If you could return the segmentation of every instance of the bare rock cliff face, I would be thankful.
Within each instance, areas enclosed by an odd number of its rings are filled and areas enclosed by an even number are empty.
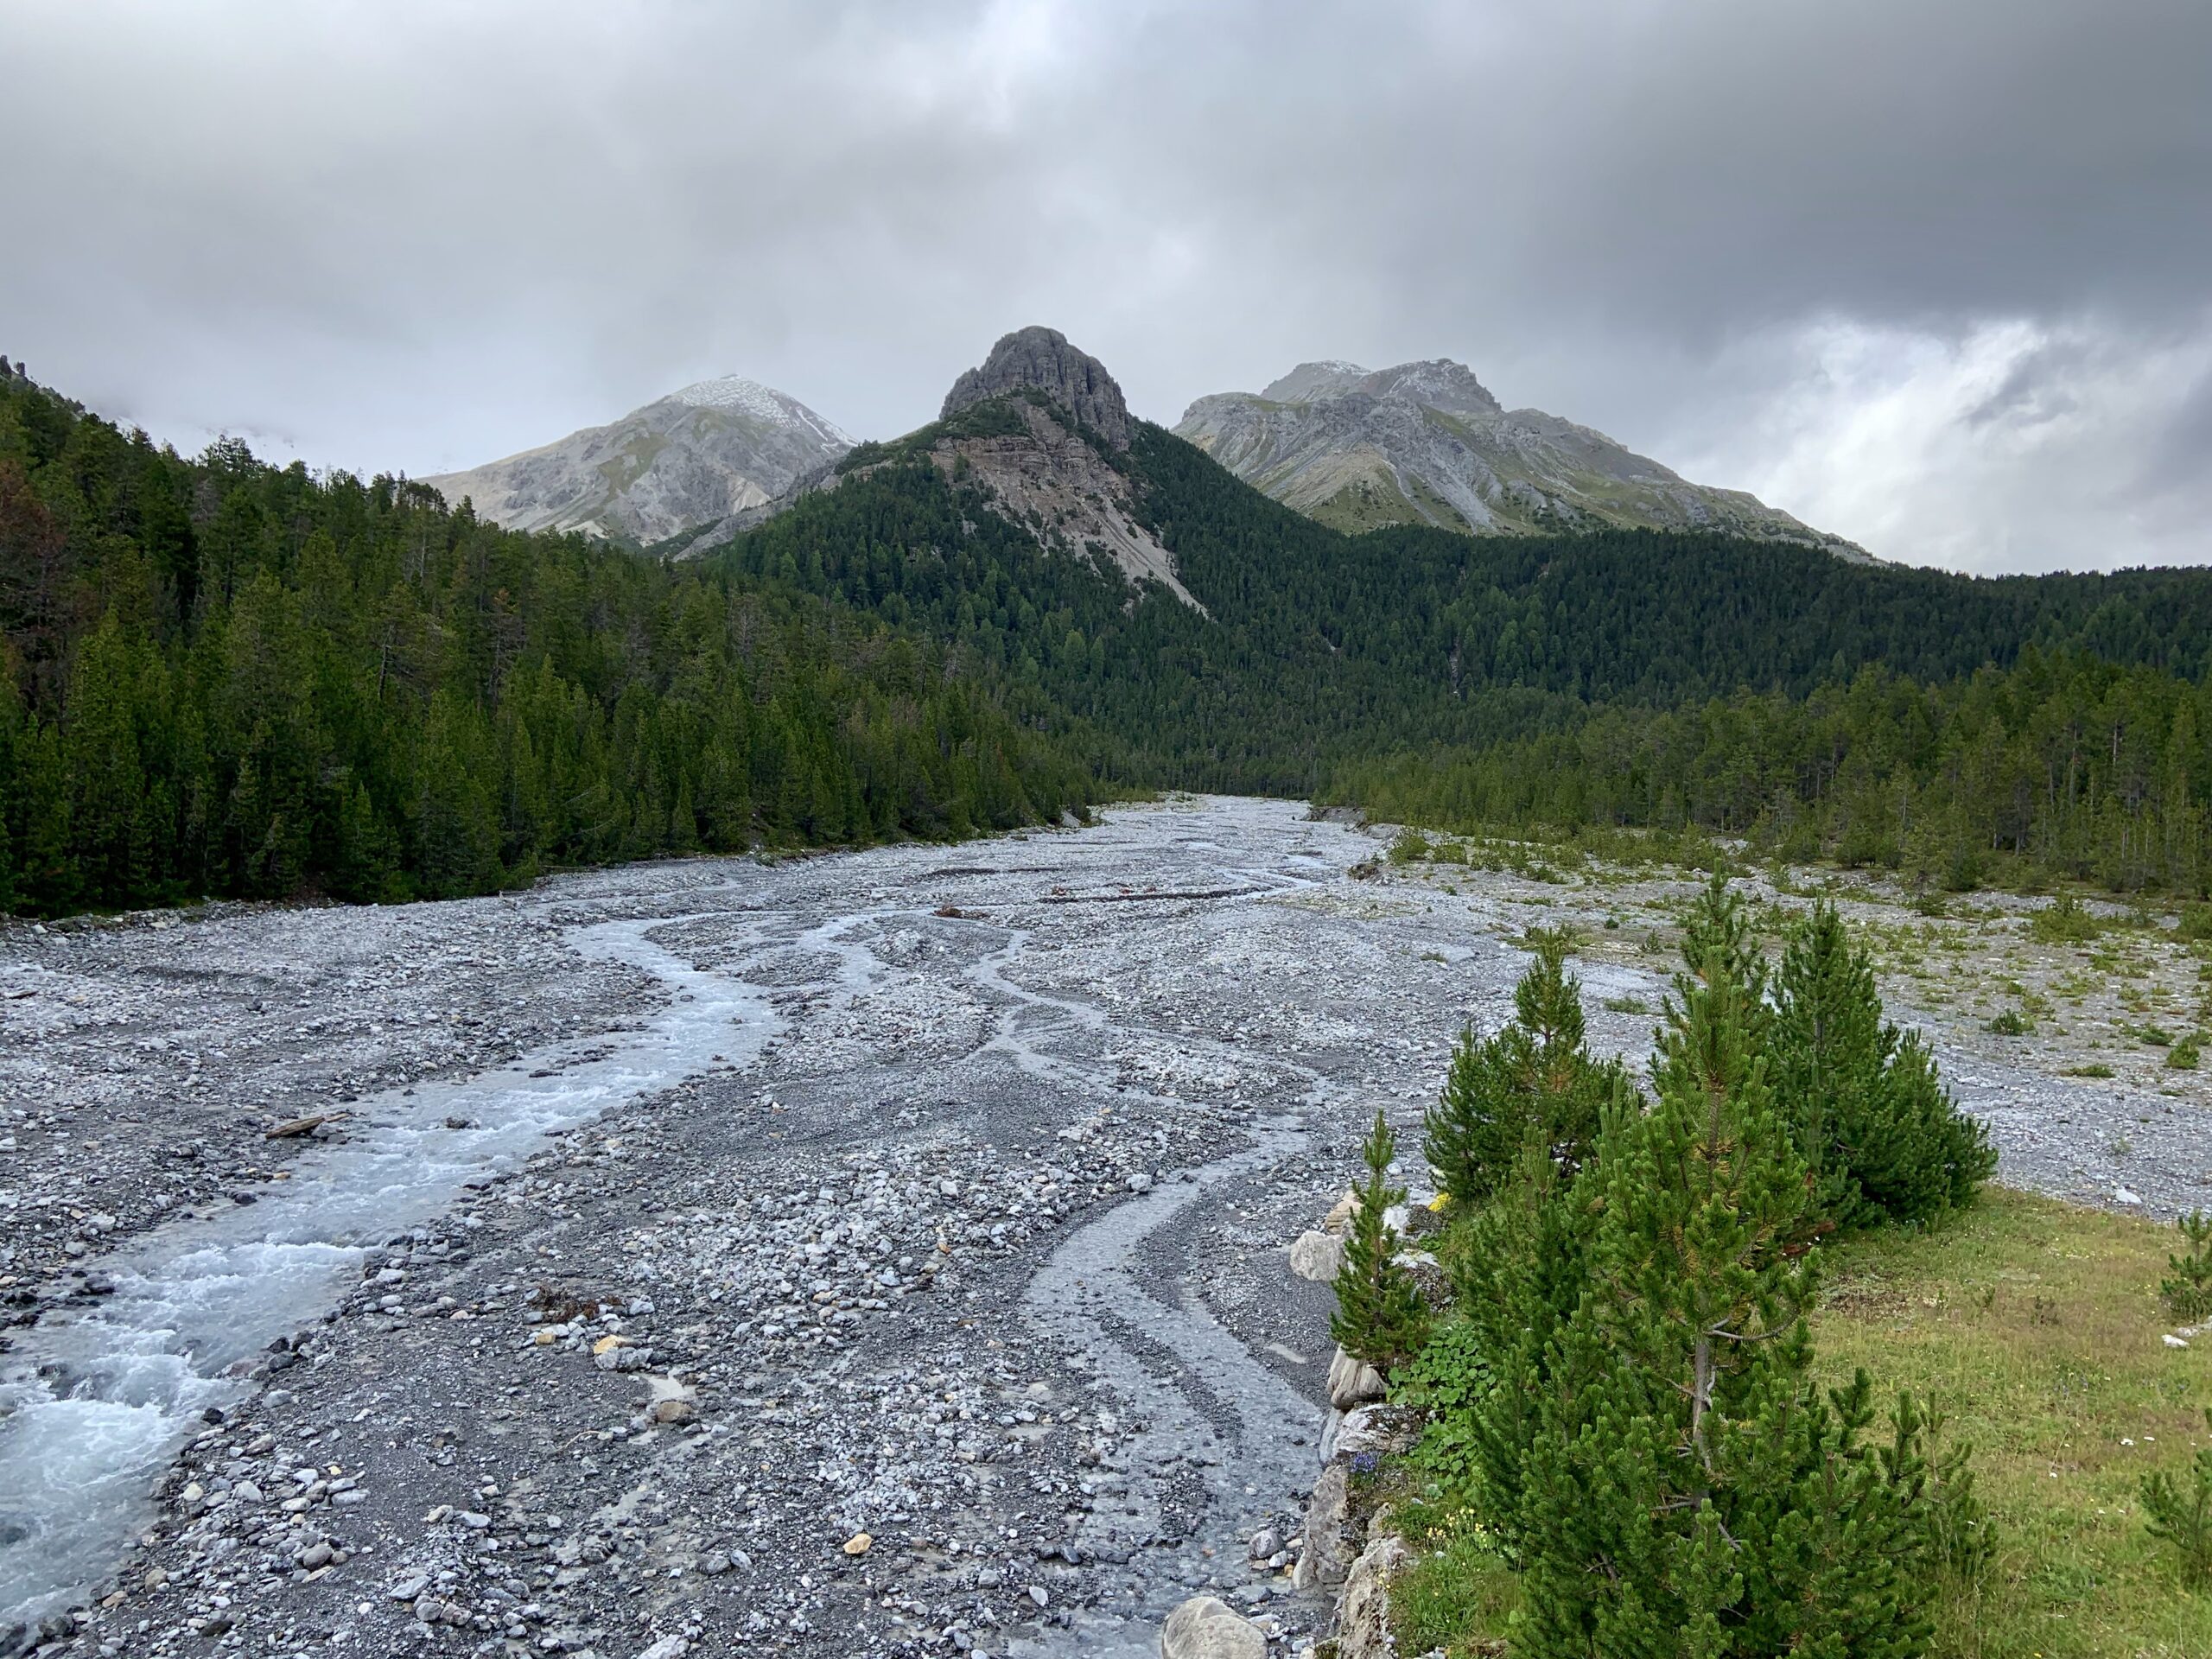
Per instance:
[[[1039,390],[1118,449],[1129,447],[1132,423],[1121,388],[1100,361],[1071,345],[1059,331],[1032,326],[1005,335],[997,342],[982,365],[961,375],[945,397],[939,419],[950,419],[963,410],[990,398],[1028,389]]]

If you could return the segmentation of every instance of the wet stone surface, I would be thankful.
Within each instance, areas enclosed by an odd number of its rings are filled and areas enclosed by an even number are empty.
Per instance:
[[[1462,1020],[1496,1023],[1524,958],[1509,941],[1567,899],[1512,876],[1351,878],[1379,841],[1286,804],[1213,800],[1116,811],[1097,829],[760,865],[706,861],[557,878],[517,899],[391,911],[242,912],[0,942],[7,1051],[16,1146],[0,1154],[17,1325],[0,1363],[0,1470],[17,1490],[122,1469],[108,1507],[0,1499],[0,1586],[27,1644],[72,1654],[1149,1654],[1167,1608],[1206,1592],[1252,1615],[1285,1654],[1311,1641],[1326,1607],[1290,1586],[1304,1494],[1317,1473],[1329,1295],[1287,1272],[1287,1246],[1340,1194],[1377,1104],[1411,1136]],[[1665,962],[1637,944],[1600,938],[1584,962],[1596,1038],[1641,1054],[1652,1016],[1600,1006],[1657,996]],[[2075,1103],[1974,1050],[2001,1104],[2008,1174],[2037,1185]],[[351,1116],[290,1141],[264,1141],[265,1128],[350,1097]],[[29,1534],[99,1508],[69,1548]]]

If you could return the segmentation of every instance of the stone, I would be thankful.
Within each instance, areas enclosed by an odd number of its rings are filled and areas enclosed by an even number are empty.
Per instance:
[[[971,405],[1028,388],[1042,391],[1083,425],[1090,428],[1116,449],[1128,448],[1133,427],[1122,389],[1099,360],[1075,347],[1057,330],[1033,326],[1008,334],[997,341],[982,365],[961,375],[945,397],[939,419],[948,420]]]
[[[658,1638],[638,1654],[637,1659],[680,1659],[690,1651],[690,1643],[680,1635],[671,1635]]]
[[[1352,1357],[1339,1345],[1332,1360],[1328,1377],[1331,1402],[1338,1410],[1349,1411],[1352,1407],[1384,1398],[1388,1388],[1380,1373],[1373,1367]]]
[[[1332,1284],[1342,1269],[1344,1246],[1342,1240],[1323,1231],[1311,1230],[1302,1233],[1289,1249],[1289,1265],[1294,1276],[1316,1283]]]
[[[1406,1412],[1378,1403],[1358,1406],[1346,1412],[1337,1427],[1328,1453],[1333,1459],[1347,1460],[1365,1454],[1379,1455],[1404,1450],[1410,1440]]]
[[[1173,1610],[1162,1628],[1160,1643],[1160,1659],[1266,1659],[1267,1639],[1258,1628],[1216,1596],[1192,1597]]]
[[[871,1534],[863,1531],[855,1534],[842,1544],[842,1551],[848,1557],[857,1557],[866,1554],[874,1542]]]
[[[1390,1580],[1410,1559],[1410,1553],[1399,1539],[1385,1535],[1374,1538],[1352,1567],[1341,1599],[1338,1659],[1396,1659],[1389,1620],[1388,1591]]]
[[[1332,1462],[1324,1471],[1309,1497],[1302,1529],[1303,1550],[1294,1573],[1294,1586],[1300,1590],[1341,1583],[1347,1578],[1356,1544],[1348,1535],[1350,1525],[1349,1467],[1344,1462]]]

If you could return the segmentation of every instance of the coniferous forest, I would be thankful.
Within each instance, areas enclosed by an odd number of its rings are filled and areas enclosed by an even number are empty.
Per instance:
[[[229,894],[383,899],[486,892],[558,863],[970,833],[1051,818],[1108,795],[1170,786],[1309,797],[1441,826],[1696,826],[1791,856],[1830,856],[1968,887],[2018,866],[2129,889],[2204,890],[2211,795],[2212,574],[2194,569],[1982,579],[1845,562],[1796,546],[1652,531],[1478,538],[1403,526],[1349,537],[1272,502],[1162,429],[1144,424],[1116,465],[1200,609],[1133,586],[1105,561],[1041,542],[916,438],[854,452],[874,465],[723,545],[646,558],[580,537],[502,531],[416,483],[266,466],[229,441],[186,459],[16,376],[0,380],[0,904],[35,914]],[[988,404],[962,417],[978,435],[997,430]]]
[[[525,880],[544,865],[782,845],[963,835],[1052,817],[1088,800],[1096,762],[959,649],[845,607],[698,567],[670,568],[578,538],[512,534],[481,524],[418,485],[265,466],[231,442],[188,461],[16,378],[0,380],[0,597],[7,669],[0,680],[0,907],[46,914],[219,895],[390,899],[475,893]]]

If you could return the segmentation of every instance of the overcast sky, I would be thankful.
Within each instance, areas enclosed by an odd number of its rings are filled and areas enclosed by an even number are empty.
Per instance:
[[[191,449],[226,430],[280,458],[419,475],[480,462],[613,417],[692,379],[741,372],[790,391],[857,435],[886,436],[932,418],[946,385],[1008,327],[1046,322],[1106,360],[1141,415],[1170,423],[1199,394],[1260,386],[1302,359],[1461,359],[1503,399],[1590,423],[1700,481],[1740,486],[1890,558],[1984,571],[2212,560],[2212,6],[2198,0],[1551,0],[1508,4],[1048,0],[320,3],[0,3],[0,350],[92,407]]]

